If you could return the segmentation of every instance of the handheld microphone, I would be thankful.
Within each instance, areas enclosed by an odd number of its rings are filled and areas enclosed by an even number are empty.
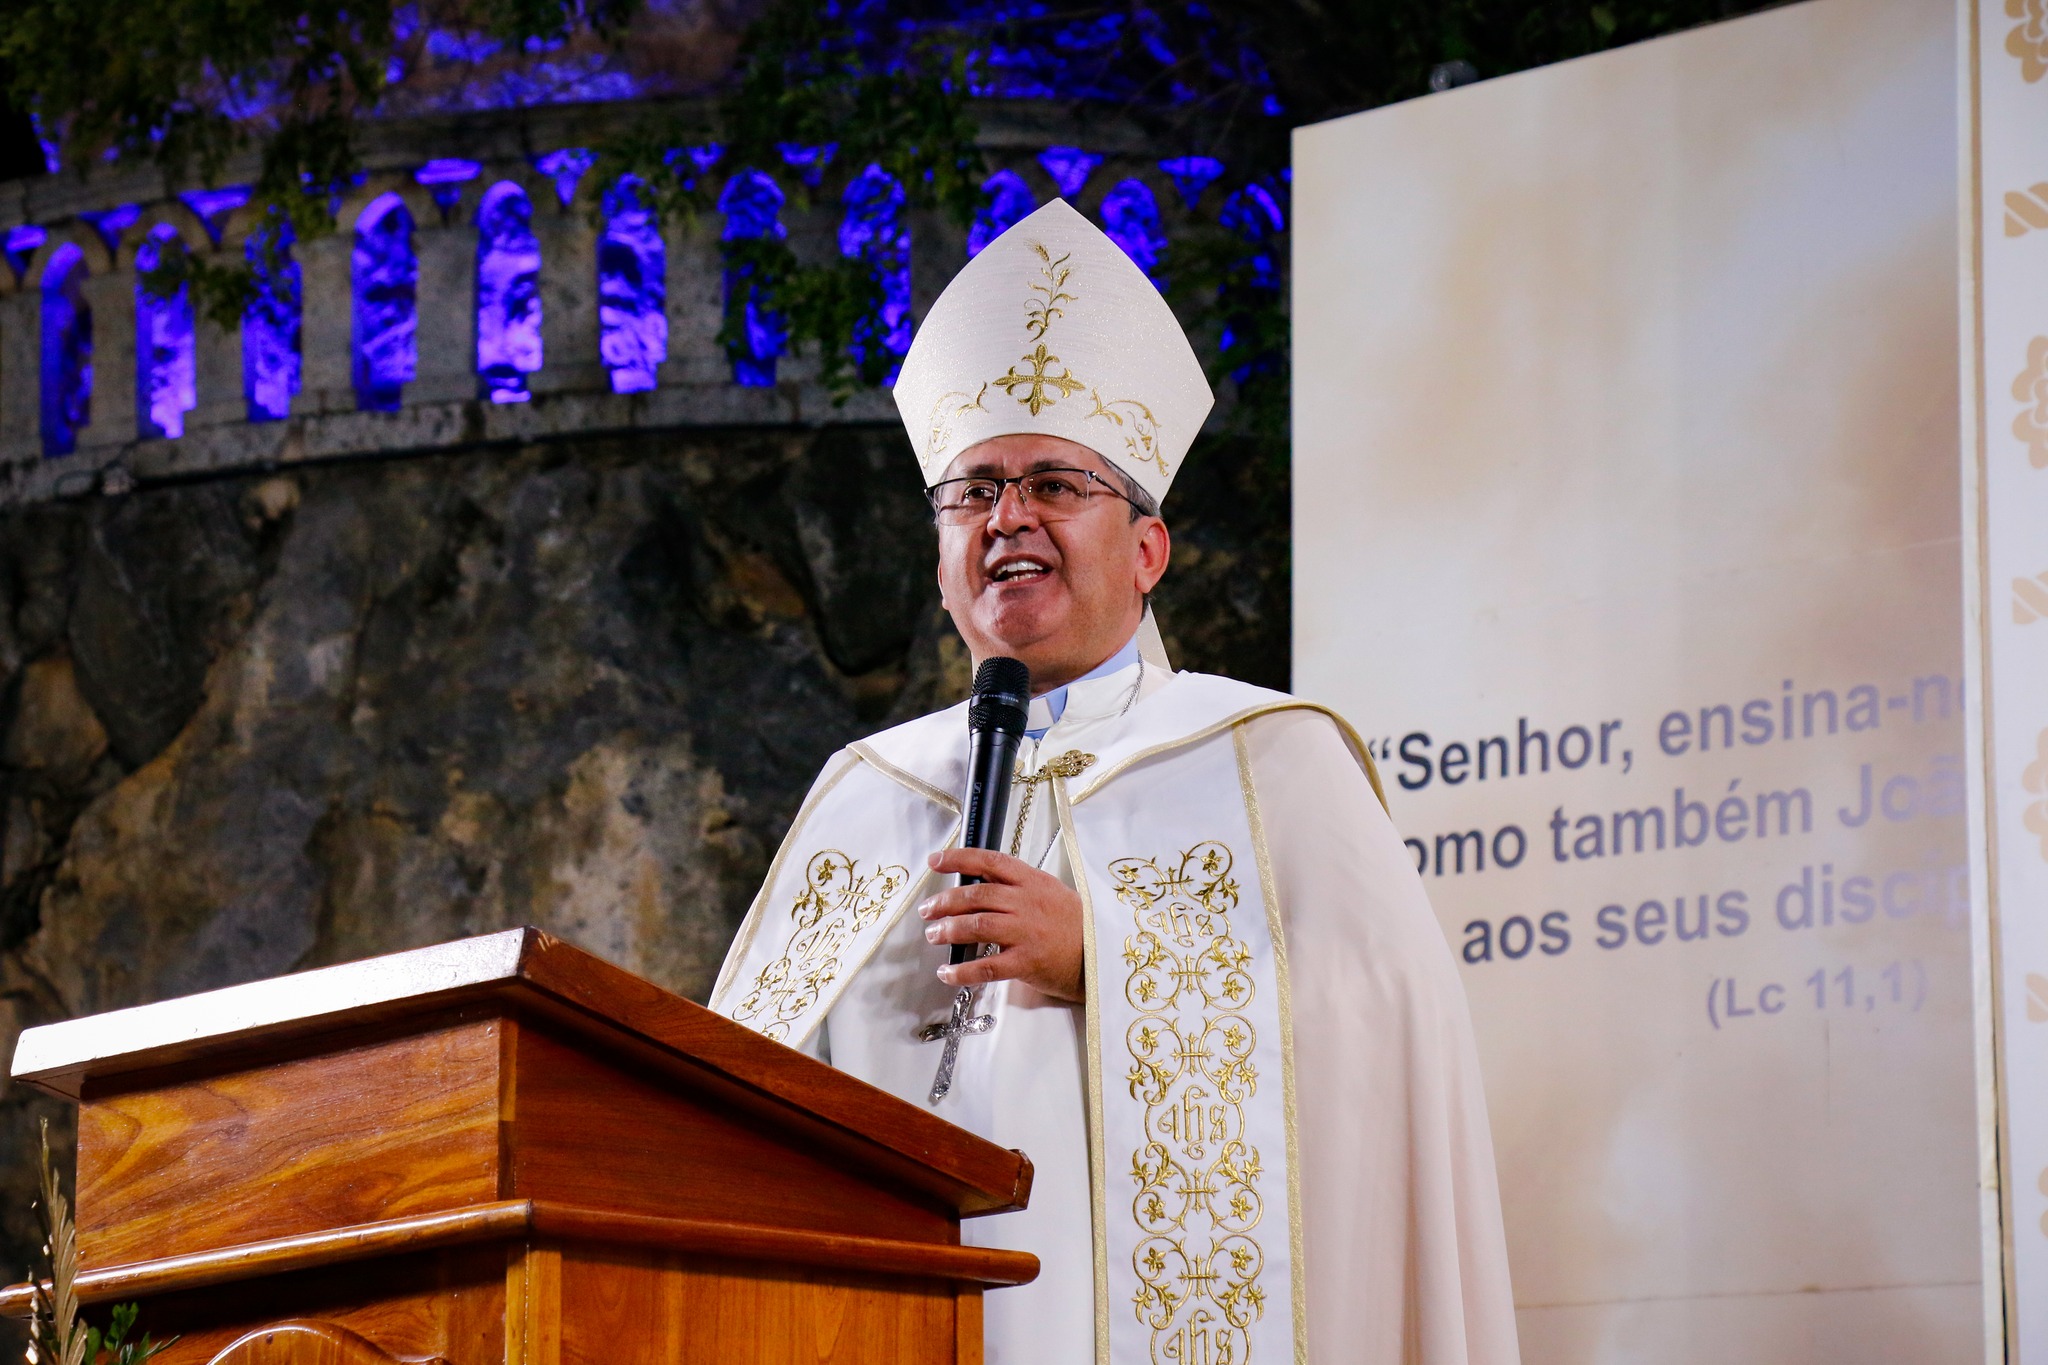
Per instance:
[[[964,847],[994,850],[1000,847],[1016,756],[1028,719],[1030,684],[1027,666],[1014,658],[1000,657],[985,660],[976,672],[969,710],[970,753],[963,836]],[[953,944],[950,961],[956,965],[970,961],[979,952],[979,944]],[[981,878],[962,876],[961,885],[977,883]]]

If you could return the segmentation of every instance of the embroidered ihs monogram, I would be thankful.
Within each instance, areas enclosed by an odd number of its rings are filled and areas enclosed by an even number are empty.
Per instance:
[[[1251,1328],[1265,1313],[1264,1252],[1254,1233],[1264,1216],[1261,1152],[1247,1138],[1246,1104],[1258,1090],[1259,1036],[1245,1009],[1254,997],[1253,953],[1231,930],[1240,895],[1231,849],[1212,839],[1169,859],[1124,858],[1109,864],[1116,897],[1131,913],[1134,931],[1123,943],[1124,998],[1136,1013],[1126,1028],[1128,1095],[1144,1107],[1143,1142],[1132,1154],[1128,1175],[1135,1188],[1129,1208],[1135,1227],[1133,1308],[1150,1333],[1154,1361],[1249,1364],[1252,1354]]]

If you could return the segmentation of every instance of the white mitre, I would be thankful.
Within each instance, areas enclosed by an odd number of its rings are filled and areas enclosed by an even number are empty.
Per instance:
[[[918,330],[892,392],[929,486],[962,451],[995,436],[1031,433],[1061,437],[1088,447],[1128,474],[1155,499],[1163,498],[1215,399],[1179,322],[1154,285],[1116,244],[1062,199],[1054,199],[1010,228],[967,264],[941,294]]]

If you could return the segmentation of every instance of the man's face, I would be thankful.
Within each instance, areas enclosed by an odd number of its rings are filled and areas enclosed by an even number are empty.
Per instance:
[[[1171,545],[1164,523],[1154,516],[1131,521],[1129,503],[1097,486],[1080,515],[1044,524],[1015,486],[1006,487],[992,515],[959,525],[939,525],[939,580],[943,602],[976,662],[1002,655],[1019,659],[1030,669],[1034,694],[1071,682],[1110,656],[1128,640],[1142,617],[1143,599],[1164,573]],[[1105,459],[1085,447],[1050,435],[1008,435],[984,441],[957,456],[942,477],[1011,477],[1050,468],[1082,469],[1102,475],[1108,489],[1122,490]]]

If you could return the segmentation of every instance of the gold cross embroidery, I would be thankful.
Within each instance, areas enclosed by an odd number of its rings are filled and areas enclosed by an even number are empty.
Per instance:
[[[1025,355],[1021,360],[1034,366],[1030,374],[1020,373],[1014,363],[1005,375],[991,381],[1015,398],[1018,389],[1028,386],[1029,392],[1016,400],[1028,407],[1035,418],[1043,407],[1052,405],[1058,399],[1047,395],[1047,388],[1057,389],[1059,397],[1071,396],[1087,386],[1075,378],[1064,366],[1058,375],[1047,374],[1048,366],[1062,363],[1056,355],[1049,354],[1047,347],[1041,342],[1034,351]]]

